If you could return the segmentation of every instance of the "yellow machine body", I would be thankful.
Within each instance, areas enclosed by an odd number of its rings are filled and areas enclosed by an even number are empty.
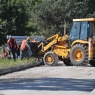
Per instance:
[[[79,22],[83,23],[87,23],[88,26],[86,27],[91,27],[89,26],[91,22],[92,29],[91,32],[93,33],[91,34],[92,36],[87,36],[86,40],[80,39],[76,38],[78,39],[71,40],[74,38],[69,39],[68,41],[68,38],[70,38],[70,34],[68,35],[64,34],[66,35],[61,36],[59,33],[54,35],[53,36],[48,38],[47,41],[48,43],[41,42],[38,47],[38,48],[41,47],[42,47],[40,51],[38,52],[39,56],[41,54],[45,54],[47,52],[51,51],[55,53],[58,57],[58,58],[61,57],[63,61],[65,59],[70,59],[70,56],[75,56],[72,58],[75,58],[76,62],[77,62],[81,61],[83,56],[86,55],[83,53],[85,52],[80,49],[77,49],[79,45],[80,48],[83,47],[83,49],[87,49],[84,51],[88,53],[85,54],[87,55],[85,60],[90,60],[95,59],[95,38],[94,40],[95,32],[95,25],[94,21],[95,23],[95,18],[86,18],[84,19],[73,19],[73,23],[75,24]],[[73,46],[76,50],[73,52],[73,51],[72,50]],[[69,53],[72,52],[74,53],[71,54]],[[89,35],[90,35],[90,31],[89,30]],[[76,65],[80,65],[79,63]],[[78,27],[77,25],[76,28]],[[85,29],[84,32],[85,34]],[[88,32],[87,30],[86,32]],[[70,45],[69,43],[70,41]],[[82,32],[82,29],[81,30]],[[76,32],[77,34],[77,31]],[[80,34],[79,35],[80,37]],[[75,66],[75,63],[74,64]]]

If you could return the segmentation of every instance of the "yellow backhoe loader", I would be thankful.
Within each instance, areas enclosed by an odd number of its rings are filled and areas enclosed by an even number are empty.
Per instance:
[[[58,60],[65,61],[63,62],[67,65],[73,65],[78,66],[90,64],[90,65],[95,66],[95,60],[94,62],[95,58],[95,18],[85,18],[83,19],[73,19],[73,24],[70,32],[69,33],[69,34],[60,35],[60,33],[56,34],[53,36],[42,42],[38,43],[35,45],[31,44],[31,46],[29,47],[35,46],[35,48],[31,48],[31,49],[33,52],[33,56],[37,57],[38,58],[42,58],[45,65],[47,65],[52,66],[57,64],[58,62]],[[34,49],[36,50],[33,50]]]

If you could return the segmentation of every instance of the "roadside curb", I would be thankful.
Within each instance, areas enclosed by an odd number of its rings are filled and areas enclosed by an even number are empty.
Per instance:
[[[0,76],[3,75],[14,72],[27,69],[30,68],[40,66],[42,64],[30,63],[26,63],[28,64],[17,65],[19,66],[14,66],[2,69],[0,69]]]
[[[95,95],[95,89],[94,89],[88,94],[86,95]]]

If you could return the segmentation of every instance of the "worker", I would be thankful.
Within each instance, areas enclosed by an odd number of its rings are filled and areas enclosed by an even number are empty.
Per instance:
[[[2,54],[1,58],[3,58],[8,56],[8,53],[5,49],[4,45],[2,45]]]
[[[37,38],[36,38],[31,41],[35,43],[37,42]]]
[[[32,54],[32,52],[29,45],[29,41],[31,40],[30,37],[27,37],[27,39],[22,41],[20,49],[21,51],[21,60],[25,57],[29,58]]]
[[[7,45],[7,47],[9,52],[10,57],[12,52],[13,59],[16,61],[15,51],[17,44],[16,43],[16,39],[11,37],[12,36],[10,36],[7,42],[8,47]]]
[[[1,57],[4,58],[8,56],[8,52],[6,51],[3,52]]]
[[[20,45],[17,45],[16,50],[16,58],[19,58],[20,56]]]

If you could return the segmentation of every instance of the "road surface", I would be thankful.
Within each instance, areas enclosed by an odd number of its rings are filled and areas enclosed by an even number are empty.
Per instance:
[[[0,76],[0,95],[90,95],[92,90],[92,93],[95,88],[95,67],[82,67],[70,66],[68,67],[63,65],[59,65],[57,66],[52,67],[44,66],[36,67],[21,71],[12,73],[6,75]],[[94,95],[95,95],[95,93],[93,94]]]

